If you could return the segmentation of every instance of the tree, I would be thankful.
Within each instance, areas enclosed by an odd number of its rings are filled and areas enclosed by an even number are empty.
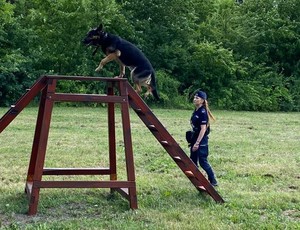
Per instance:
[[[298,85],[291,83],[295,81],[295,76],[294,72],[299,68],[299,31],[299,22],[294,21],[290,21],[288,17],[281,16],[279,12],[281,8],[287,9],[292,6],[297,7],[295,1],[252,0],[246,1],[241,5],[236,5],[231,1],[220,1],[218,9],[208,20],[209,24],[206,23],[203,27],[206,28],[207,39],[220,44],[227,49],[232,50],[234,58],[238,64],[241,71],[236,73],[236,77],[231,76],[238,81],[236,89],[240,98],[244,95],[243,101],[249,105],[253,102],[247,95],[247,88],[250,96],[255,88],[261,92],[256,94],[257,99],[256,105],[246,109],[256,110],[258,109],[273,110],[288,110],[292,108],[297,109],[295,101],[299,96],[292,96],[289,94],[291,85]],[[244,88],[245,93],[241,94],[240,89]],[[264,101],[271,101],[271,103],[261,103]],[[267,95],[272,99],[263,98]],[[245,105],[240,107],[245,110]],[[244,66],[243,63],[249,63]]]
[[[16,36],[15,30],[16,22],[13,16],[14,9],[13,5],[3,0],[0,0],[0,106],[8,106],[11,102],[16,100],[20,97],[21,93],[27,86],[29,79],[27,75],[24,66],[26,65],[27,59],[22,53],[21,50],[16,48],[13,41]]]
[[[150,60],[158,75],[158,87],[165,104],[177,106],[184,104],[184,97],[198,87],[207,90],[214,105],[220,108],[255,110],[300,110],[300,23],[299,18],[300,4],[299,0],[246,0],[241,5],[231,0],[176,0],[172,1],[162,0],[134,0],[128,1],[116,0],[85,0],[73,2],[65,0],[54,1],[48,0],[30,0],[8,1],[0,0],[0,75],[1,79],[0,84],[2,94],[0,104],[5,105],[14,100],[42,74],[116,76],[118,69],[116,63],[109,63],[101,73],[94,73],[95,68],[104,54],[100,51],[92,58],[93,50],[82,45],[81,40],[89,29],[103,23],[105,30],[118,35],[136,44]],[[93,83],[63,83],[57,86],[66,91],[99,93],[103,90],[103,86]],[[172,95],[173,102],[167,96]]]

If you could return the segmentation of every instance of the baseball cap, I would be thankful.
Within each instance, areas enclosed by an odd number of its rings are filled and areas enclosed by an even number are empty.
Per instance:
[[[198,91],[195,95],[205,100],[207,100],[207,94],[203,91]]]

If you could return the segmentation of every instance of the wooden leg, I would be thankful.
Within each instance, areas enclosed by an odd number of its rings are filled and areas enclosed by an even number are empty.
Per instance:
[[[108,124],[109,144],[109,161],[110,167],[109,165],[110,173],[110,180],[117,180],[116,158],[116,147],[115,120],[115,107],[114,103],[108,103]],[[109,85],[108,90],[108,95],[114,95],[114,92],[113,85]],[[111,192],[115,191],[113,190],[115,189],[111,189]]]
[[[127,180],[131,182],[134,182],[134,186],[130,187],[128,190],[129,199],[130,203],[130,208],[134,209],[138,209],[137,202],[136,188],[135,179],[135,174],[134,163],[133,152],[131,134],[130,122],[129,111],[129,104],[127,103],[122,103],[121,106],[122,117],[123,131],[123,135],[125,147],[126,168],[127,172]],[[121,84],[120,90],[121,94],[122,96],[122,94],[126,95],[126,86],[125,84]]]
[[[37,213],[37,209],[39,198],[39,194],[40,188],[38,184],[42,179],[45,157],[50,125],[53,103],[51,99],[51,94],[53,94],[55,90],[56,84],[56,80],[49,80],[47,87],[43,90],[40,105],[35,134],[31,157],[27,177],[26,188],[25,188],[29,198],[29,208],[28,215],[34,215]]]

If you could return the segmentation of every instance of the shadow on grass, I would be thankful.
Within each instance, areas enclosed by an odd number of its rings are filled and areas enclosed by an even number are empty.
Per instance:
[[[84,189],[78,190],[52,189],[50,190],[42,190],[41,189],[37,215],[31,216],[27,215],[29,204],[26,193],[17,193],[4,195],[0,202],[0,228],[18,229],[18,228],[27,224],[38,224],[44,222],[49,222],[66,220],[70,220],[78,218],[107,218],[107,216],[120,214],[130,210],[129,202],[116,192],[112,193],[98,189],[89,189],[91,190]]]

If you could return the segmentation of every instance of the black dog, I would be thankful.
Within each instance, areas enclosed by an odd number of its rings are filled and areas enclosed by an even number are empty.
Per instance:
[[[121,78],[125,76],[125,65],[131,69],[131,77],[136,87],[136,91],[139,93],[142,91],[141,86],[147,86],[146,98],[150,93],[159,101],[159,97],[156,88],[156,81],[154,69],[149,61],[145,56],[136,46],[129,42],[123,39],[118,36],[104,32],[102,23],[98,28],[93,29],[88,32],[83,42],[84,44],[88,46],[92,45],[97,47],[93,54],[95,54],[99,46],[102,50],[107,56],[103,59],[102,59],[99,65],[94,71],[100,71],[104,65],[111,61],[115,60],[119,64],[120,68],[120,73],[119,77]]]

